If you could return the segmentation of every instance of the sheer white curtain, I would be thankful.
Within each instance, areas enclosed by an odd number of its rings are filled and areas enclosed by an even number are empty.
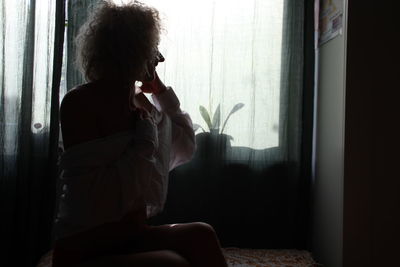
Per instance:
[[[62,1],[44,0],[39,1],[31,0],[2,0],[0,4],[0,161],[0,209],[3,215],[0,221],[1,241],[3,247],[0,266],[33,266],[44,249],[49,246],[54,202],[55,180],[53,175],[56,171],[57,151],[57,136],[59,70],[61,66],[61,51],[57,48],[62,42],[60,36],[64,26],[64,5]],[[24,256],[20,257],[20,251],[24,251]]]
[[[55,1],[38,1],[34,4],[30,1],[6,1],[2,3],[2,23],[3,27],[0,27],[2,38],[0,45],[2,51],[0,59],[2,63],[0,68],[2,76],[0,83],[2,98],[8,101],[2,105],[2,111],[5,118],[7,127],[4,130],[4,152],[7,154],[12,154],[16,152],[17,145],[15,139],[17,135],[17,127],[20,115],[21,99],[24,92],[23,88],[27,82],[32,83],[32,122],[31,129],[33,133],[48,130],[50,119],[48,115],[50,108],[50,94],[52,83],[54,42],[55,12]],[[27,74],[28,68],[31,68],[32,73]],[[29,15],[33,9],[35,14]],[[33,21],[28,21],[33,16]]]

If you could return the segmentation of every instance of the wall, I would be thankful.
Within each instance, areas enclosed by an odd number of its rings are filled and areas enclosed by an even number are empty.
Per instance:
[[[328,42],[322,45],[319,50],[319,61],[318,76],[316,129],[315,174],[313,186],[313,210],[312,251],[316,260],[328,267],[336,267],[342,265],[342,253],[343,241],[342,237],[343,229],[343,186],[344,164],[345,96],[345,75],[346,53],[346,19],[344,19],[344,29],[343,34]]]
[[[379,4],[371,0],[348,2],[346,29],[343,36],[337,38],[321,47],[317,104],[315,172],[314,189],[313,252],[316,259],[327,267],[358,267],[399,266],[398,253],[400,249],[400,191],[399,158],[400,150],[399,113],[398,108],[400,104],[399,83],[400,72],[398,65],[400,61],[398,43],[394,39],[399,33],[397,9],[391,4]]]

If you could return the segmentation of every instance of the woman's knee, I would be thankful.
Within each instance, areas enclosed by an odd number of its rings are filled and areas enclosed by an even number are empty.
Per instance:
[[[193,222],[195,223],[176,224],[152,227],[148,233],[146,246],[150,249],[172,249],[180,252],[189,250],[193,250],[193,248],[205,248],[203,247],[211,248],[220,246],[216,233],[211,225],[200,222]]]
[[[196,240],[194,241],[203,242],[208,242],[206,243],[213,242],[218,242],[217,235],[213,227],[210,225],[206,223],[200,222],[190,223],[190,231],[189,229],[190,235]]]
[[[202,222],[195,222],[190,224],[194,232],[195,231],[197,233],[208,236],[215,236],[216,234],[214,228],[210,225],[206,223]]]

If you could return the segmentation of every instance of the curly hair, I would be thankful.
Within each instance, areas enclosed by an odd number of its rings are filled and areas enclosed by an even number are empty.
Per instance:
[[[106,79],[125,84],[130,84],[143,76],[147,69],[147,62],[154,59],[159,41],[161,28],[159,13],[156,9],[145,5],[143,3],[136,1],[120,6],[114,4],[104,0],[95,10],[87,21],[80,29],[76,39],[77,51],[76,60],[81,71],[85,76],[88,81],[96,81]]]

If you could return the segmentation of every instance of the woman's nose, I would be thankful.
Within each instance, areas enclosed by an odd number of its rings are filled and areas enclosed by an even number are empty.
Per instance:
[[[164,62],[165,60],[164,56],[159,52],[157,57],[157,61],[160,62]]]

